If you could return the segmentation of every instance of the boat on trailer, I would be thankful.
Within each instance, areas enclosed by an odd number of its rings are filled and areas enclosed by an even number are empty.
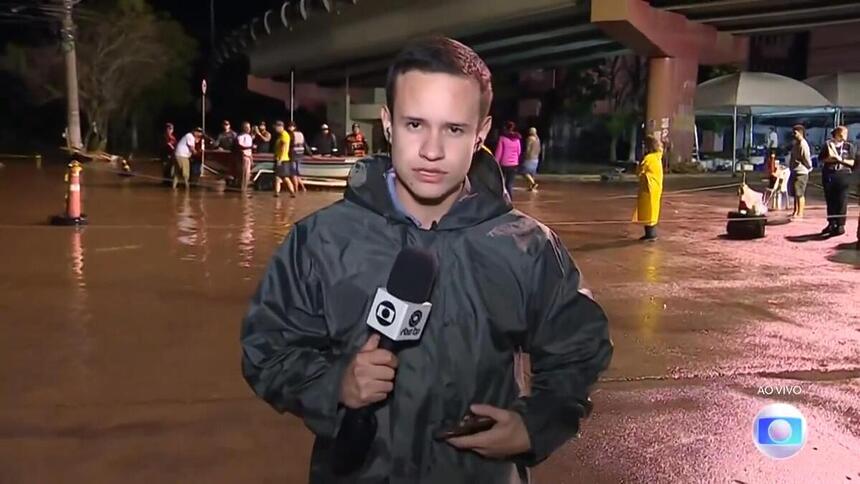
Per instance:
[[[360,157],[323,156],[314,155],[300,158],[299,163],[299,169],[303,182],[307,185],[323,187],[345,187],[352,167]],[[210,161],[221,169],[215,169],[226,178],[237,181],[241,175],[241,154],[224,151],[206,151],[206,164],[209,169]],[[255,153],[253,156],[252,181],[257,189],[264,189],[274,176],[275,170],[274,156],[270,153]]]

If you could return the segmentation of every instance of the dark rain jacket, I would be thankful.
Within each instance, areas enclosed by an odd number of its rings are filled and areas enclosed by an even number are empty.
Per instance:
[[[433,228],[424,231],[395,209],[384,178],[391,164],[389,157],[366,158],[354,166],[344,199],[298,222],[268,266],[242,327],[243,374],[252,389],[278,411],[296,414],[316,436],[310,472],[310,483],[470,484],[518,482],[515,466],[535,465],[576,434],[587,404],[589,387],[610,361],[612,350],[605,316],[600,307],[580,290],[580,275],[559,238],[548,228],[510,206],[503,196],[501,173],[492,156],[483,152],[474,159],[469,176],[471,188]],[[394,388],[386,404],[377,409],[378,430],[368,461],[358,474],[338,479],[331,474],[332,445],[344,410],[338,403],[340,384],[345,368],[369,335],[364,321],[376,288],[384,287],[398,251],[410,245],[433,250],[439,261],[439,273],[431,296],[432,310],[420,342],[401,350]],[[432,440],[433,431],[458,421],[473,403],[484,403],[521,412],[532,443],[531,451],[502,462]],[[519,348],[531,355],[532,396],[520,398],[514,375],[514,354]]]

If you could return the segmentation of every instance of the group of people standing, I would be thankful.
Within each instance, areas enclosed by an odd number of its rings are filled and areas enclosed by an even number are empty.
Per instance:
[[[528,191],[534,191],[539,187],[534,178],[537,172],[541,150],[541,142],[534,127],[529,128],[527,136],[524,143],[515,123],[508,120],[498,142],[494,155],[501,168],[504,177],[505,187],[509,197],[513,194],[514,186],[517,174],[521,174],[529,184]]]
[[[506,191],[509,197],[512,195],[517,174],[521,175],[528,181],[528,191],[535,191],[539,186],[534,177],[537,172],[541,151],[541,142],[535,127],[530,127],[524,142],[514,122],[508,121],[496,146],[494,155],[502,170]],[[656,228],[659,218],[663,186],[663,145],[660,138],[650,135],[645,137],[645,156],[638,166],[637,173],[639,177],[639,192],[633,221],[643,225],[645,234],[639,239],[645,241],[657,241]]]
[[[233,131],[229,120],[223,120],[222,130],[214,140],[205,136],[202,128],[197,127],[177,141],[172,123],[166,123],[163,145],[162,167],[165,183],[171,180],[174,188],[182,181],[189,188],[194,162],[201,162],[205,144],[207,149],[240,153],[242,158],[241,189],[245,192],[250,184],[254,153],[272,153],[275,165],[275,196],[279,196],[282,185],[286,185],[288,192],[294,197],[298,191],[307,191],[300,175],[299,161],[305,155],[333,156],[339,153],[337,138],[325,123],[311,146],[305,137],[293,121],[286,123],[279,121],[274,122],[274,133],[269,131],[264,120],[252,126],[250,122],[242,122],[240,134]],[[356,122],[350,134],[344,140],[348,156],[366,156],[369,150],[367,140]]]
[[[847,126],[838,126],[831,133],[831,137],[822,147],[818,157],[822,166],[821,171],[827,209],[827,224],[821,231],[821,236],[834,237],[845,234],[849,190],[857,183],[857,161],[860,156],[857,149],[849,140]],[[645,136],[645,156],[638,166],[639,192],[634,220],[644,226],[645,233],[641,240],[652,241],[657,240],[656,227],[659,217],[663,181],[662,144],[657,137]],[[792,219],[803,219],[806,205],[805,196],[813,166],[811,149],[807,140],[805,126],[795,125],[792,129],[793,142],[789,159],[790,178],[788,187],[794,201]],[[768,144],[771,159],[775,161],[778,147],[775,130],[771,130]],[[776,182],[775,174],[778,163],[774,162],[771,168],[771,189]],[[857,248],[860,251],[860,221],[858,221]]]

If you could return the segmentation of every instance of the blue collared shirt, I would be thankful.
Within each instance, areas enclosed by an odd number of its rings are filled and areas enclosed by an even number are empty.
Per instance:
[[[400,201],[396,191],[396,174],[393,167],[386,172],[386,181],[389,194],[394,208],[412,222],[416,227],[421,228],[422,226],[420,221],[409,213],[408,212]],[[464,184],[462,197],[458,199],[458,202],[462,200],[471,192],[469,179],[467,177]]]
[[[386,179],[388,191],[392,202],[395,209],[420,228],[422,224],[416,218],[409,214],[398,198],[396,191],[396,174],[393,168],[386,171]]]

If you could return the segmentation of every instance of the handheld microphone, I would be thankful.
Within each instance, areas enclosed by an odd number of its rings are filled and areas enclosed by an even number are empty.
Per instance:
[[[380,333],[380,348],[395,352],[399,342],[419,340],[428,317],[432,305],[428,302],[438,270],[437,260],[431,252],[415,248],[405,248],[398,255],[390,273],[386,288],[378,288],[365,323],[374,331]],[[377,421],[374,413],[378,405],[372,405],[358,409],[347,409],[336,438],[334,449],[333,470],[336,475],[346,475],[358,470],[364,463],[377,430]]]
[[[432,253],[418,249],[406,248],[399,253],[390,274],[386,288],[378,288],[365,323],[374,331],[380,333],[380,347],[393,352],[398,343],[404,341],[414,341],[420,339],[432,305],[428,302],[438,269],[436,260]]]

